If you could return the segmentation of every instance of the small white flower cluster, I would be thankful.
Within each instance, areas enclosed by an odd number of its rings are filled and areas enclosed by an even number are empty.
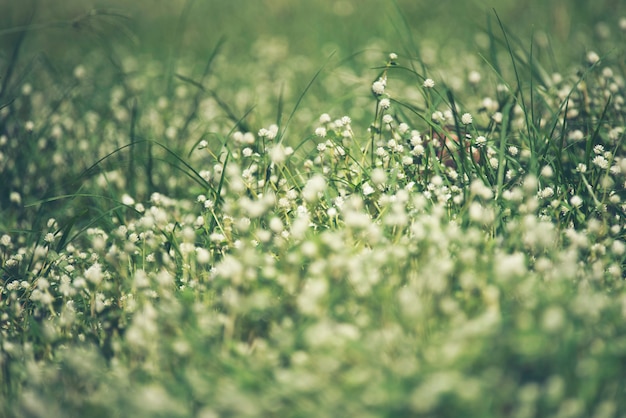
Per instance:
[[[373,83],[371,88],[373,93],[378,96],[380,96],[385,93],[385,89],[387,84],[387,80],[386,77],[381,77]]]
[[[257,134],[259,138],[266,138],[270,140],[271,140],[275,139],[278,133],[279,129],[279,127],[275,124],[271,124],[268,129],[264,128],[261,128]]]

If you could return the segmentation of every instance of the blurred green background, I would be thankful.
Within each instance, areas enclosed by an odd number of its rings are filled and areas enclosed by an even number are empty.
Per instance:
[[[4,61],[20,33],[19,27],[31,25],[28,46],[36,51],[45,51],[54,63],[75,65],[77,57],[98,48],[99,42],[105,41],[117,46],[121,45],[165,59],[175,52],[203,57],[223,35],[227,40],[225,51],[231,60],[245,60],[258,49],[258,40],[275,37],[283,38],[288,56],[302,55],[321,61],[334,49],[346,55],[359,51],[377,40],[399,52],[407,37],[406,23],[416,41],[430,40],[440,49],[451,52],[471,49],[476,43],[476,35],[484,31],[488,15],[493,18],[495,9],[507,27],[528,43],[533,31],[539,42],[550,42],[559,56],[576,53],[617,35],[617,20],[626,13],[626,5],[621,0],[546,0],[448,1],[312,0],[303,1],[281,0],[129,0],[28,0],[24,1],[2,0],[0,18],[2,54]],[[102,14],[88,15],[92,10],[99,10]]]

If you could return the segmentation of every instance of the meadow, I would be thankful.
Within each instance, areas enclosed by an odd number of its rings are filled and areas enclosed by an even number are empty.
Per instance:
[[[42,1],[3,3],[0,18],[0,417],[497,417],[626,418],[626,246],[624,224],[626,205],[626,8],[617,1],[567,1],[432,2],[355,0],[259,1],[244,0]]]

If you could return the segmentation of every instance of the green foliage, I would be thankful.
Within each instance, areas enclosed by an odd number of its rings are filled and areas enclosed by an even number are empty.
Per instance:
[[[544,2],[522,10],[516,2],[503,1],[496,13],[450,2],[426,5],[399,0],[384,7],[373,1],[243,2],[163,2],[160,7],[110,0],[107,7],[84,13],[80,2],[65,2],[58,15],[38,4],[7,8],[0,29],[0,175],[0,417],[233,416],[616,417],[626,409],[623,392],[626,360],[624,202],[626,198],[624,20],[595,11],[617,6],[609,1],[569,8],[565,2]],[[546,21],[554,25],[546,33],[529,28]]]

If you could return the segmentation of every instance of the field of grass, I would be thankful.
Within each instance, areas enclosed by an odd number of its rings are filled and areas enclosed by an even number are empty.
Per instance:
[[[214,1],[35,0],[1,5],[0,20],[0,417],[508,417],[626,418],[626,203],[626,7],[618,1],[499,1],[495,10],[474,2],[396,0]]]

